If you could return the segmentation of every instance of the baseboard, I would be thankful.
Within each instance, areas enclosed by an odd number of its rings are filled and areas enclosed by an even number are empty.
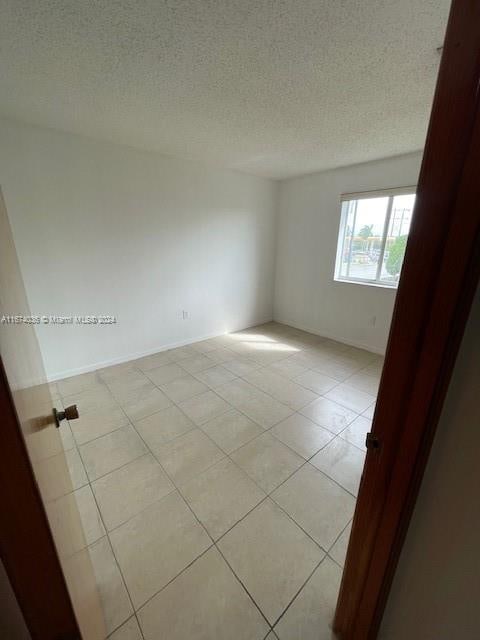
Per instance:
[[[171,343],[167,343],[142,352],[136,352],[110,359],[93,363],[79,367],[51,374],[47,374],[47,381],[52,382],[82,374],[134,360],[157,353],[184,346],[230,333],[246,329],[269,322],[273,320],[272,315],[264,319],[260,319],[250,324],[233,327],[221,333],[216,332],[184,340]]]
[[[327,332],[320,333],[318,329],[310,326],[304,325],[295,321],[286,319],[281,319],[277,317],[273,317],[274,321],[315,335],[340,342],[350,346],[363,349],[379,355],[385,355],[385,349],[380,349],[359,341],[353,341],[348,338]]]

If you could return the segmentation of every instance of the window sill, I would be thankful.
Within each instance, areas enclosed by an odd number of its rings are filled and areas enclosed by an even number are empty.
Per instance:
[[[382,289],[386,289],[396,291],[398,287],[398,283],[394,284],[395,285],[383,284],[378,282],[370,281],[372,282],[357,280],[336,278],[335,276],[334,282],[345,284],[358,285],[378,288]]]

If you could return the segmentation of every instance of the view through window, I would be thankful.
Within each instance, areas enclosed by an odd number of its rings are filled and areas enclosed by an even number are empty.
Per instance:
[[[414,187],[400,190],[351,195],[342,197],[341,221],[338,242],[335,275],[335,279],[343,281],[359,282],[396,287],[400,276],[415,200]]]

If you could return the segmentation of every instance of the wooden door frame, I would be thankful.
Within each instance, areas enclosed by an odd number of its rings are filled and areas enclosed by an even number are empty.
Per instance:
[[[368,450],[357,503],[334,622],[334,629],[342,640],[371,640],[376,637],[423,474],[480,273],[480,120],[479,97],[480,75],[480,2],[476,0],[454,0],[452,4],[418,185],[415,209],[395,305],[372,430],[380,448]]]
[[[82,640],[43,504],[29,458],[3,364],[0,357],[0,413],[1,419],[0,442],[1,459],[0,470],[0,503],[2,507],[2,517],[0,521],[0,554],[11,585],[16,597],[32,640]]]

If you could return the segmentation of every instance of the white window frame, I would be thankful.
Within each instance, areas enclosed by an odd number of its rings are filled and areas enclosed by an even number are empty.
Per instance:
[[[340,198],[340,205],[341,211],[340,222],[338,232],[334,276],[334,280],[338,282],[356,284],[386,288],[395,290],[398,286],[398,282],[390,283],[380,279],[385,251],[387,236],[391,218],[394,196],[401,195],[416,194],[416,185],[388,189],[342,194]],[[348,210],[343,206],[344,202],[373,198],[376,197],[389,198],[382,237],[382,241],[376,275],[375,279],[359,278],[350,275],[346,276],[341,275],[341,263],[345,238],[345,232],[348,216]]]

